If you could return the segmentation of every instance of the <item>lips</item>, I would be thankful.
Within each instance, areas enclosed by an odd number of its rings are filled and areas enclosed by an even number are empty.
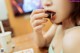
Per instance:
[[[47,19],[48,17],[51,21],[52,23],[55,19],[55,16],[56,12],[51,11],[47,11],[44,13],[48,14],[48,15]]]

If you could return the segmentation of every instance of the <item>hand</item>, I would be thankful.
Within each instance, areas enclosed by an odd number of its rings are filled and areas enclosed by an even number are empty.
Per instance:
[[[45,24],[43,24],[47,22],[47,19],[44,18],[48,16],[48,14],[46,14],[44,9],[36,9],[38,10],[34,10],[31,14],[30,17],[30,21],[32,28],[36,31],[41,31]]]

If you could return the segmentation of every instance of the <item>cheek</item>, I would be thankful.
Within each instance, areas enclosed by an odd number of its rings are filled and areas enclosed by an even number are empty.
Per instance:
[[[60,22],[67,18],[69,15],[72,9],[72,7],[71,3],[67,2],[57,1],[56,3],[55,1],[56,7],[56,21]]]
[[[56,22],[60,23],[58,22],[61,22],[67,18],[69,18],[70,12],[70,11],[66,9],[64,10],[61,9],[59,12],[59,9],[56,13],[56,20],[55,18]]]
[[[71,3],[66,1],[60,0],[56,2],[55,3],[56,7],[56,11],[60,13],[64,13],[62,14],[66,13],[66,14],[71,11],[72,7]]]

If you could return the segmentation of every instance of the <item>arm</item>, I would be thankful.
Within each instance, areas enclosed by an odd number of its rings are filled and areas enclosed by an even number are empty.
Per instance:
[[[37,32],[39,31],[34,31],[36,35],[36,42],[40,48],[41,47],[48,46],[53,38],[54,35],[56,31],[57,27],[57,25],[55,24],[53,24],[48,31],[44,34],[42,34],[42,31],[40,32],[41,31]]]
[[[50,29],[44,34],[43,38],[44,36],[45,41],[45,45],[48,46],[51,42],[53,38],[56,31],[58,25],[54,24],[50,27]]]
[[[51,28],[49,29],[47,33],[44,34],[42,34],[42,30],[45,25],[44,23],[46,23],[47,22],[47,19],[45,19],[44,17],[47,17],[48,16],[48,14],[46,14],[44,9],[38,9],[33,11],[30,16],[30,22],[32,27],[35,34],[36,34],[35,42],[39,47],[42,47],[50,43],[53,37],[53,36],[57,27],[57,25],[55,24],[52,25]],[[44,19],[43,19],[44,18]],[[44,36],[43,36],[44,35]]]

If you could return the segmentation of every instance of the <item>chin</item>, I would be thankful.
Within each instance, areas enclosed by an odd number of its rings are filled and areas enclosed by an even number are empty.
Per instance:
[[[53,20],[55,21],[51,21],[54,25],[54,23],[57,24],[62,24],[62,22],[61,21],[57,21]]]

